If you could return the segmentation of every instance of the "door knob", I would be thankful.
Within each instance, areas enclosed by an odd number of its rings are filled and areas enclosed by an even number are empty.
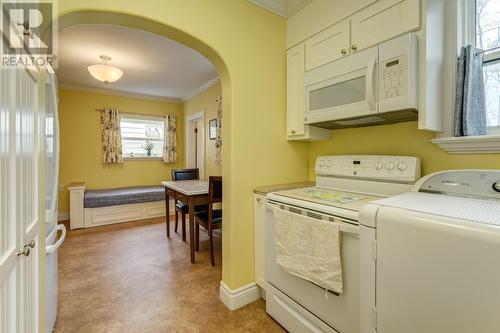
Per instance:
[[[23,251],[19,252],[18,251],[18,256],[24,255],[24,256],[28,257],[30,255],[31,251],[31,249],[29,245],[25,245],[23,249]]]
[[[346,55],[347,54],[347,50],[346,49],[342,49],[341,52],[342,55]]]
[[[351,47],[352,50],[355,51],[358,49],[357,45],[353,44]]]

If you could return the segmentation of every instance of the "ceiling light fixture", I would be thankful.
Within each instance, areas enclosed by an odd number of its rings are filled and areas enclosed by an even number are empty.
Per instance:
[[[122,70],[116,67],[108,65],[108,62],[111,61],[111,57],[104,55],[100,55],[101,62],[98,64],[88,66],[88,71],[94,78],[107,84],[110,82],[114,82],[120,79],[124,73]]]

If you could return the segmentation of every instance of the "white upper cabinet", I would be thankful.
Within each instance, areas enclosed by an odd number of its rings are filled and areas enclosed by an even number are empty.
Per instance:
[[[294,140],[306,141],[319,140],[327,140],[330,136],[330,131],[328,130],[310,126],[304,124],[305,104],[304,71],[305,73],[305,47],[303,42],[287,51],[287,140]]]
[[[351,50],[356,51],[361,50],[372,46],[407,32],[417,30],[420,26],[420,9],[419,0],[380,0],[375,4],[362,10],[351,17]]]
[[[349,54],[350,44],[349,46],[350,27],[349,20],[345,20],[332,26],[305,41],[305,69],[308,71],[325,64],[336,60]]]
[[[304,92],[304,65],[305,59],[304,44],[300,44],[287,51],[287,136],[304,135],[305,131],[304,120],[304,99],[305,99]]]
[[[362,9],[380,0],[314,0],[287,19],[287,48],[294,46],[310,37],[341,21]]]

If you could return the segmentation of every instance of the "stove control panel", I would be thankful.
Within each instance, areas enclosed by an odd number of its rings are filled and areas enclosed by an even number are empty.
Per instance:
[[[419,157],[407,156],[371,155],[338,155],[336,156],[322,156],[317,158],[315,168],[317,176],[349,177],[353,178],[390,181],[401,182],[416,182],[421,176],[420,161]]]

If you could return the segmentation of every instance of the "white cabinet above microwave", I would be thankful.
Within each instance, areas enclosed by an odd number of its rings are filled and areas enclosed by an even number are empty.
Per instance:
[[[304,79],[305,109],[304,123],[328,129],[371,125],[414,120],[418,119],[417,76],[417,37],[410,33],[358,52],[352,55],[324,65],[305,73]]]

